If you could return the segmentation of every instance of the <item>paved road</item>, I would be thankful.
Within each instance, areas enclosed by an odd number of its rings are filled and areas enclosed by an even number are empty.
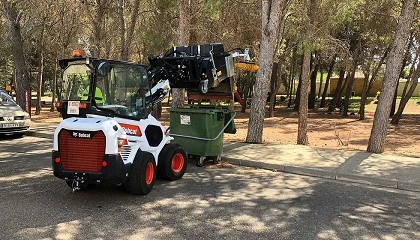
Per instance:
[[[50,153],[52,142],[50,136],[45,138],[25,137],[21,139],[0,139],[0,239],[420,239],[420,194],[375,188],[368,188],[364,185],[348,184],[307,177],[227,165],[198,168],[192,163],[183,179],[174,182],[158,181],[151,193],[146,196],[133,196],[117,187],[98,187],[89,191],[71,192],[70,188],[62,181],[53,177],[50,171]]]

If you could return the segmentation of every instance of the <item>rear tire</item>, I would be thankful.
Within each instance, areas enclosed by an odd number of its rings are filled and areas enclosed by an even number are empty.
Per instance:
[[[183,147],[178,144],[169,143],[165,145],[159,155],[158,170],[158,174],[160,178],[165,179],[172,181],[182,178],[187,168],[188,157],[186,151]]]
[[[145,195],[149,193],[152,189],[154,185],[156,177],[156,164],[153,156],[149,153],[140,150],[137,154],[131,167],[130,173],[127,180],[124,185],[127,191],[133,194],[140,195]]]

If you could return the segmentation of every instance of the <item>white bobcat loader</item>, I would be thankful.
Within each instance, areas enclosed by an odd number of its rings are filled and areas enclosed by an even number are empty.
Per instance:
[[[162,100],[169,90],[169,84],[167,80],[158,81],[149,90],[149,75],[146,66],[110,60],[77,57],[71,59],[61,60],[60,65],[63,69],[63,82],[60,101],[56,104],[64,119],[58,126],[54,134],[54,143],[52,155],[54,176],[65,180],[73,190],[83,189],[93,184],[123,184],[130,193],[137,194],[148,194],[152,189],[157,175],[167,180],[176,180],[183,177],[187,167],[187,154],[183,147],[168,142],[172,139],[167,133],[166,129],[151,115],[147,113],[153,100]]]
[[[151,66],[142,65],[112,60],[82,57],[79,51],[73,52],[73,58],[60,60],[59,64],[63,71],[63,76],[60,88],[59,100],[56,105],[64,120],[55,129],[52,156],[53,175],[64,180],[74,191],[82,189],[94,184],[107,184],[124,185],[129,192],[135,194],[148,194],[154,186],[156,176],[170,180],[182,179],[187,167],[187,154],[184,147],[169,142],[173,139],[159,121],[149,114],[153,104],[163,100],[171,88],[184,88],[197,90],[203,94],[217,86],[219,82],[232,76],[233,68],[233,56],[229,53],[225,53],[221,44],[207,44],[174,48],[168,55],[149,59]]]

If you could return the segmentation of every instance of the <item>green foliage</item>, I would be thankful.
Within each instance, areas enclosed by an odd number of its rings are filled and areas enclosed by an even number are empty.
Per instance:
[[[157,0],[155,1],[156,5],[156,9],[160,12],[162,13],[163,12],[167,13],[169,9],[171,9],[178,6],[178,1],[168,0]]]
[[[220,0],[207,0],[209,1],[204,1],[203,8],[203,14],[213,20],[217,20],[219,19],[222,12],[222,1]]]
[[[381,54],[391,41],[402,1],[392,0],[319,0],[317,8],[309,10],[315,13],[310,44],[303,46],[302,41],[305,31],[304,27],[308,12],[308,1],[291,1],[291,5],[287,8],[281,25],[282,41],[275,58],[282,63],[279,74],[284,85],[289,87],[290,73],[295,80],[299,79],[302,49],[308,48],[319,55],[319,61],[325,70],[335,56],[337,60],[336,68],[343,66],[348,69],[351,65],[352,55],[349,48],[350,42],[356,38],[363,48],[362,59],[359,64],[366,64],[369,57]],[[36,81],[41,47],[39,41],[42,27],[45,19],[45,53],[44,72],[45,86],[47,91],[51,88],[55,73],[56,54],[60,58],[69,57],[72,48],[94,46],[93,24],[98,8],[98,1],[94,0],[83,1],[63,0],[57,1],[47,0],[45,1],[10,1],[21,15],[21,28],[24,44],[24,48],[32,79],[32,86],[36,87]],[[250,47],[253,59],[257,61],[261,34],[261,0],[235,1],[211,0],[197,1],[191,0],[192,19],[190,31],[192,44],[199,44],[211,42],[223,42],[226,50],[238,47]],[[129,60],[147,64],[147,56],[161,54],[177,42],[178,13],[180,0],[156,0],[154,1],[140,1],[140,12],[129,53]],[[103,0],[106,4],[105,13],[99,25],[103,29],[100,35],[101,50],[107,57],[119,59],[120,55],[120,32],[121,28],[118,16],[118,1]],[[4,79],[13,79],[12,53],[7,38],[8,30],[5,23],[5,14],[0,16],[0,88]],[[130,25],[131,13],[134,0],[124,0],[125,29]],[[255,76],[240,73],[238,87],[252,86]],[[296,59],[296,66],[292,69],[293,59]],[[86,39],[86,43],[79,43],[81,38]],[[323,82],[327,76],[325,72]]]
[[[353,100],[351,103],[350,101],[349,107],[349,111],[352,112],[357,112],[360,108],[360,101],[354,102]]]

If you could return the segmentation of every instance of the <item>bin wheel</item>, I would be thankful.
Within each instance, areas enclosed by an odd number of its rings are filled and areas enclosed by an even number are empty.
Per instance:
[[[216,164],[221,162],[221,155],[220,154],[218,155],[213,158],[213,162]]]
[[[186,151],[183,147],[178,144],[168,143],[163,148],[159,155],[158,160],[158,165],[157,169],[159,177],[165,179],[172,181],[182,178],[187,168],[188,157]]]
[[[153,156],[149,153],[139,150],[135,157],[134,161],[131,168],[128,178],[124,185],[127,191],[133,194],[141,195],[145,195],[149,193],[152,189],[154,185],[156,177],[156,164]]]
[[[203,167],[204,166],[204,162],[206,158],[207,157],[203,157],[201,155],[197,161],[197,166],[199,167]]]

